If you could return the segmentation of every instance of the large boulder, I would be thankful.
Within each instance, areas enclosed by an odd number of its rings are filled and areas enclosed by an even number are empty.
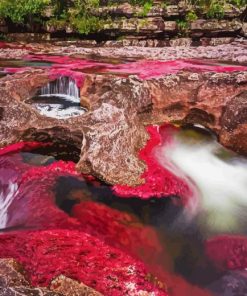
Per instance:
[[[173,74],[162,74],[167,68],[169,64],[156,62],[144,69],[142,63],[123,66],[115,70],[123,73],[127,70],[131,72],[140,71],[142,79],[134,75],[125,78],[112,75],[85,74],[84,83],[81,89],[81,103],[90,110],[86,114],[66,119],[51,118],[40,114],[35,108],[26,103],[26,99],[31,97],[39,87],[45,84],[52,79],[46,70],[31,70],[2,78],[0,82],[1,97],[0,102],[0,113],[1,117],[0,126],[0,138],[2,146],[23,140],[28,141],[37,141],[69,144],[71,149],[75,151],[81,150],[80,160],[77,165],[78,170],[84,173],[93,175],[108,183],[134,186],[144,183],[144,179],[141,177],[146,168],[145,162],[139,158],[139,152],[145,145],[149,137],[145,126],[152,124],[161,124],[165,122],[177,122],[181,124],[201,124],[213,130],[224,145],[238,152],[247,153],[244,105],[245,96],[238,97],[243,91],[247,90],[247,72],[231,72],[225,73],[180,71]],[[241,108],[239,122],[232,115],[238,107]],[[228,128],[234,124],[234,130]],[[244,103],[238,104],[239,100]]]

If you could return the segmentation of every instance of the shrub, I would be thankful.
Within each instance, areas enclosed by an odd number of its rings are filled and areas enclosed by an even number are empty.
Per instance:
[[[12,22],[17,23],[23,23],[28,19],[32,18],[33,16],[41,13],[45,7],[51,3],[51,0],[1,0],[0,3],[0,17],[4,18],[8,18],[12,20]]]

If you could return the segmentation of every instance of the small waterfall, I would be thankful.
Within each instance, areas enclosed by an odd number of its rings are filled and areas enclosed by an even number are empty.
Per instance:
[[[62,95],[69,96],[75,98],[79,100],[79,89],[76,84],[75,80],[74,80],[69,77],[62,76],[56,80],[48,83],[48,84],[42,87],[40,91],[40,95],[47,95],[45,96],[54,95]]]
[[[9,207],[18,193],[18,187],[16,183],[14,183],[10,182],[7,186],[7,187],[2,186],[2,188],[0,191],[0,229],[2,229],[6,227],[8,220],[8,211]]]
[[[230,153],[214,140],[206,141],[193,140],[188,141],[182,134],[174,134],[173,142],[164,145],[157,150],[157,157],[160,163],[178,176],[186,178],[190,183],[191,187],[195,185],[197,189],[196,195],[198,195],[198,203],[191,195],[192,206],[186,208],[185,212],[188,217],[192,217],[198,215],[200,222],[206,232],[210,233],[233,232],[245,232],[247,215],[246,213],[247,207],[247,160],[236,156],[232,157]],[[171,162],[167,165],[167,159]]]

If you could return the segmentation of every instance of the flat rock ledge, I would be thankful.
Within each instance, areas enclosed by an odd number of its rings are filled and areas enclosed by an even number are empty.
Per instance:
[[[81,151],[80,159],[76,168],[83,173],[91,174],[110,184],[126,184],[132,186],[138,185],[144,182],[141,176],[146,167],[145,163],[138,157],[140,149],[144,147],[149,137],[146,129],[146,125],[159,124],[166,122],[182,124],[200,124],[214,131],[223,145],[237,152],[247,155],[247,72],[216,73],[212,72],[202,73],[195,73],[188,71],[181,71],[176,74],[165,75],[159,78],[143,80],[134,75],[125,78],[107,75],[86,74],[83,86],[80,91],[81,95],[81,104],[88,107],[89,111],[82,115],[63,120],[51,118],[41,115],[30,105],[24,101],[32,97],[39,88],[50,80],[48,73],[44,70],[32,70],[7,76],[0,80],[0,142],[2,147],[20,141],[37,141],[59,143],[69,143]]]

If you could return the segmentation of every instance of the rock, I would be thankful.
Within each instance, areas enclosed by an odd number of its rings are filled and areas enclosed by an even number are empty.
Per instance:
[[[156,81],[153,86],[150,85],[153,95],[153,108],[162,110],[164,117],[162,117],[165,122],[171,120],[183,120],[181,122],[193,124],[197,123],[212,129],[220,136],[220,142],[224,145],[238,152],[246,154],[247,150],[246,133],[246,127],[245,122],[246,118],[244,106],[246,101],[245,96],[240,95],[247,87],[247,72],[241,74],[237,73],[231,74],[221,73],[210,75],[209,73],[200,75],[195,73],[187,76],[181,75],[175,75],[167,76],[162,82],[164,89],[160,84],[156,89],[157,83]],[[235,126],[235,130],[226,130],[226,121],[229,127],[229,120]],[[236,123],[236,111],[241,115]],[[243,104],[237,104],[240,100]],[[184,112],[187,108],[186,116]],[[183,100],[181,103],[181,96]]]
[[[84,138],[81,156],[77,168],[87,174],[96,169],[99,173],[98,177],[108,182],[114,179],[114,184],[135,184],[144,182],[140,176],[146,166],[135,156],[148,138],[147,134],[136,113],[141,111],[147,106],[150,99],[148,94],[148,90],[143,87],[141,81],[135,77],[127,79],[113,78],[109,79],[105,77],[104,79],[97,75],[87,77],[81,90],[81,96],[90,98],[91,104],[90,109],[95,111],[85,116],[85,128],[87,131]],[[119,166],[126,167],[126,171],[124,175],[119,170]],[[114,160],[115,164],[109,170],[109,165]],[[139,99],[140,97],[145,98],[142,102]],[[106,147],[102,149],[102,143]]]
[[[139,6],[134,6],[129,3],[124,3],[114,6],[115,5],[109,6],[103,6],[93,10],[91,14],[98,16],[109,16],[109,15],[113,17],[128,17],[128,18],[137,16],[142,17],[143,9],[143,7]],[[160,7],[162,6],[153,5],[151,8],[144,17],[162,17],[164,9]]]
[[[243,5],[241,8],[234,5],[228,3],[228,4],[224,6],[224,17],[227,18],[239,18],[243,12],[245,8],[244,7]]]
[[[174,21],[165,21],[164,24],[164,31],[167,32],[175,32],[177,29],[177,23]]]
[[[227,32],[236,32],[241,30],[242,26],[242,22],[236,19],[230,20],[207,20],[199,19],[195,21],[194,21],[190,24],[190,28],[192,32],[198,31],[202,31],[205,33],[209,34]]]
[[[164,16],[167,17],[178,17],[180,14],[180,10],[178,6],[176,5],[167,5],[164,10]]]
[[[0,295],[5,296],[13,296],[17,295],[30,296],[61,296],[65,294],[62,294],[50,291],[48,289],[31,287],[27,280],[25,278],[23,274],[23,270],[22,266],[18,264],[15,260],[11,259],[0,259]]]
[[[247,293],[247,283],[246,278],[247,280],[247,275],[246,270],[238,270],[234,271],[230,271],[226,273],[217,280],[206,287],[211,291],[212,291],[214,295],[226,295],[230,296],[241,295],[246,295]]]
[[[220,136],[221,142],[239,152],[246,153],[245,132],[240,125],[233,131],[241,135],[236,138],[237,144],[232,146],[234,136],[229,140],[230,134],[222,125],[220,120],[225,106],[235,97],[247,89],[247,73],[243,72],[216,73],[211,71],[225,71],[240,70],[242,67],[229,67],[191,64],[183,61],[172,61],[168,62],[156,61],[139,62],[114,66],[108,65],[109,69],[104,70],[130,76],[126,78],[109,75],[84,74],[71,71],[68,72],[67,65],[83,71],[85,63],[65,57],[66,69],[60,69],[54,68],[50,74],[44,70],[30,70],[24,73],[19,73],[0,79],[0,86],[1,95],[0,104],[1,108],[0,134],[1,146],[7,145],[21,140],[32,141],[53,142],[53,144],[68,143],[73,146],[73,151],[81,151],[80,159],[77,165],[77,169],[86,174],[91,174],[110,184],[119,184],[132,186],[141,185],[144,181],[142,175],[146,168],[145,164],[138,156],[139,152],[146,144],[148,135],[144,125],[178,121],[182,123],[201,124],[213,130]],[[40,86],[55,78],[55,74],[71,75],[80,81],[84,80],[80,93],[83,104],[87,104],[90,112],[79,116],[62,120],[43,116],[29,104],[25,103],[26,99],[31,97]],[[206,73],[194,73],[190,71],[177,71],[187,67],[210,72]],[[129,74],[139,73],[140,78]],[[50,59],[45,55],[44,60]],[[86,64],[87,70],[91,68]],[[93,67],[97,65],[91,62]],[[228,138],[224,136],[228,132]],[[59,61],[56,57],[54,61]]]
[[[53,291],[61,293],[62,295],[69,296],[102,296],[102,294],[87,286],[83,284],[61,275],[53,280],[52,281],[50,285],[50,289]]]
[[[229,44],[233,42],[234,40],[234,38],[232,37],[223,37],[211,38],[207,38],[203,37],[205,38],[201,38],[201,42],[203,46],[216,46],[225,44]]]
[[[247,37],[247,22],[244,22],[242,26],[241,32],[240,32],[242,36]]]
[[[190,38],[179,38],[177,39],[171,39],[169,43],[170,43],[170,46],[180,46],[189,47],[191,45],[192,41],[192,39]]]
[[[104,26],[103,31],[109,31],[116,32],[119,34],[124,34],[128,33],[132,34],[134,33],[138,35],[139,34],[156,34],[161,33],[164,29],[164,22],[162,18],[160,17],[150,17],[143,19],[134,18],[126,19],[128,18],[121,19],[117,19],[113,22],[106,23]]]
[[[29,42],[50,41],[50,34],[46,33],[47,34],[35,33],[8,33],[7,37],[12,41]]]

